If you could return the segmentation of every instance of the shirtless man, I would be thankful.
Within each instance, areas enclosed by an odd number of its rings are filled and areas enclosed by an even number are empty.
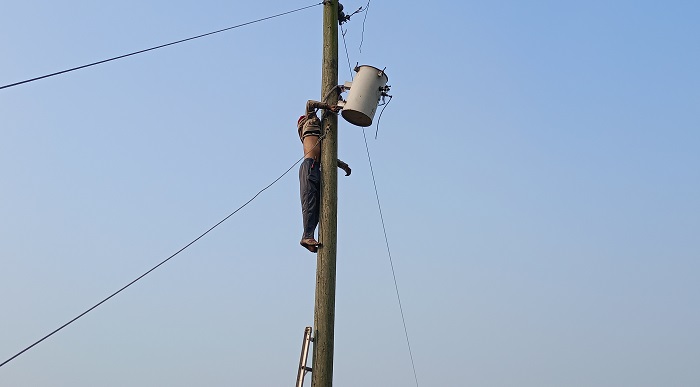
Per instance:
[[[324,109],[336,113],[341,110],[340,106],[309,100],[306,105],[306,114],[300,117],[297,124],[299,137],[303,144],[305,158],[301,164],[299,172],[302,213],[304,230],[300,244],[311,252],[316,253],[320,244],[314,237],[314,233],[319,221],[320,199],[320,169],[321,145],[319,141],[321,134],[321,122],[316,114],[317,109]],[[347,163],[337,160],[337,166],[345,172],[347,177],[351,174],[351,170]]]

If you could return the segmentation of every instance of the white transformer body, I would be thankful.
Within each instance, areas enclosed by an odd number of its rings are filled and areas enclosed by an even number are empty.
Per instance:
[[[345,120],[354,125],[364,127],[371,126],[373,118],[375,114],[385,86],[388,81],[388,77],[383,70],[367,65],[363,65],[356,68],[357,74],[352,83],[345,103],[341,114]]]

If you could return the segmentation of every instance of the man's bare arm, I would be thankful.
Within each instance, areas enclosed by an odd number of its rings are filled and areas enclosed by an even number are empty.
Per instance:
[[[331,105],[327,103],[311,100],[307,100],[306,111],[307,115],[314,114],[316,109],[322,109],[329,110],[336,113],[342,109],[340,106],[335,105]]]

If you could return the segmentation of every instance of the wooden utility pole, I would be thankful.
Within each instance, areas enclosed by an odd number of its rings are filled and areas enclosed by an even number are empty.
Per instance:
[[[325,136],[322,141],[321,158],[321,200],[319,234],[319,241],[322,245],[317,252],[317,268],[315,301],[313,358],[311,387],[332,387],[333,376],[334,332],[336,275],[337,227],[337,169],[338,137],[337,133],[338,121],[337,114],[324,114],[322,125]],[[328,98],[324,102],[334,105],[338,100],[338,93],[330,91],[338,85],[338,0],[329,0],[324,3],[323,28],[323,54],[321,95]]]

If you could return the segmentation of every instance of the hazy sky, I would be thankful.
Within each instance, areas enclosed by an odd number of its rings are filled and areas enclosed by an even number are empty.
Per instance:
[[[515,1],[418,3],[374,0],[368,11],[361,50],[364,13],[351,18],[346,36],[350,62],[386,68],[394,99],[384,112],[376,141],[373,126],[366,132],[420,386],[547,387],[700,386],[700,33],[697,1]],[[0,363],[40,339],[177,251],[255,195],[302,156],[295,125],[307,99],[320,99],[322,6],[294,14],[44,80],[0,90],[0,263]],[[304,328],[313,324],[316,257],[298,245],[302,230],[296,168],[209,235],[127,290],[0,369],[0,386],[281,386],[294,384]],[[122,1],[116,2],[27,0],[3,3],[0,27],[0,86],[22,80],[246,22],[312,4],[295,1]],[[339,156],[353,168],[351,177],[340,177],[335,370],[335,386],[411,386],[415,383],[374,192],[362,130],[341,120]],[[339,84],[351,77],[341,39]],[[345,2],[351,12],[366,2]]]

